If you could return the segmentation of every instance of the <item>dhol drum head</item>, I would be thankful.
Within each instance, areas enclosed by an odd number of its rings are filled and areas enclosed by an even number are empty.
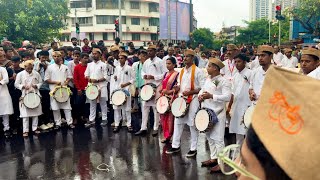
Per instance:
[[[41,101],[41,100],[39,95],[33,92],[26,94],[23,99],[23,103],[27,108],[32,109],[36,108],[40,105]]]
[[[118,106],[119,106],[123,105],[126,101],[127,96],[125,92],[121,90],[118,90],[114,91],[114,92],[111,97],[111,102],[112,100],[113,105]]]
[[[250,125],[252,120],[252,116],[255,108],[255,105],[251,106],[246,110],[246,111],[244,115],[244,126],[247,128],[249,128]]]
[[[141,98],[143,101],[147,101],[151,100],[154,96],[155,92],[155,89],[150,85],[144,85],[141,90]]]
[[[200,131],[204,131],[208,128],[210,120],[210,118],[209,114],[206,110],[202,109],[203,110],[199,110],[196,115],[195,120],[195,124],[196,128]]]
[[[169,99],[165,96],[161,96],[163,97],[160,97],[157,101],[156,107],[159,114],[165,114],[169,109]]]
[[[98,95],[99,97],[99,90],[97,86],[95,85],[91,85],[87,87],[85,93],[86,93],[86,97],[90,100],[94,100],[97,99]]]
[[[185,99],[181,97],[177,98],[173,101],[171,108],[172,114],[176,117],[181,117],[185,115],[187,108],[187,104]]]
[[[68,88],[66,87],[61,87],[59,88],[55,91],[54,96],[55,100],[61,103],[67,102],[69,100],[70,96],[69,91],[68,93]]]

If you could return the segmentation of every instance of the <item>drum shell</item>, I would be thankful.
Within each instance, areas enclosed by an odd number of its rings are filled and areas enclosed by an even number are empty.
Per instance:
[[[53,94],[53,97],[56,101],[60,103],[64,103],[68,101],[70,99],[70,95],[68,91],[69,91],[68,88],[69,87],[61,87],[59,88],[57,88]],[[60,95],[56,94],[58,95],[55,94],[60,92],[60,89],[61,88],[64,89],[63,92],[64,90],[67,95],[67,98],[64,99],[66,100],[60,99],[57,97],[55,97]]]
[[[170,98],[166,96],[161,96],[157,101],[156,106],[157,112],[162,115],[163,114],[164,114],[168,113],[171,109],[170,102]],[[167,110],[163,113],[159,112],[158,107],[158,102],[160,99],[161,98],[162,98],[165,97],[168,103],[168,105]]]
[[[87,86],[85,91],[86,97],[90,100],[96,100],[99,96],[101,92],[98,86],[96,85],[90,84],[92,85],[89,85]],[[95,88],[95,92],[97,89],[98,93],[97,92],[96,97],[91,98],[91,93],[89,91],[93,90],[90,88]]]
[[[114,106],[121,106],[125,104],[127,100],[130,95],[129,91],[128,91],[124,89],[116,89],[118,90],[114,90],[111,95],[111,101]],[[112,101],[114,93],[119,92],[117,91],[122,91],[125,95],[125,100],[121,103],[117,105],[113,103],[113,99]]]
[[[26,108],[32,109],[34,109],[38,108],[41,102],[41,97],[36,93],[32,92],[27,94],[21,99],[23,104]],[[28,99],[31,100],[34,98],[38,98],[36,99],[39,100],[39,103],[36,104],[39,104],[33,107],[31,107],[24,101],[27,101],[27,99],[30,94],[35,94],[33,95],[35,96],[31,95],[32,96]]]
[[[171,106],[171,111],[174,116],[174,117],[178,118],[182,118],[188,113],[190,104],[186,102],[186,100],[187,99],[183,98],[186,104],[186,108],[184,112],[182,112],[182,115],[175,115],[176,113],[172,111],[172,106],[173,106],[175,101],[179,99],[179,98],[176,98],[173,102]],[[179,97],[181,98],[183,97]]]
[[[217,116],[213,110],[206,108],[202,108],[201,110],[200,108],[196,114],[195,121],[195,125],[198,130],[203,133],[206,133],[210,131],[215,125],[219,121]],[[204,131],[200,131],[197,126],[196,120],[197,118],[197,116],[200,111],[205,111],[208,115],[209,118],[207,127]]]

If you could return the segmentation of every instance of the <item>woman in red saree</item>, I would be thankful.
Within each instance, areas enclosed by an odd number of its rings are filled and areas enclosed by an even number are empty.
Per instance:
[[[162,81],[161,95],[163,96],[164,95],[169,96],[171,100],[170,104],[172,103],[175,97],[175,93],[173,87],[177,82],[177,78],[179,74],[178,72],[173,69],[175,68],[177,63],[175,57],[171,57],[166,60],[166,66],[168,70],[167,74],[166,72]],[[170,111],[165,114],[161,115],[160,116],[160,120],[161,120],[164,138],[161,142],[164,143],[169,143],[171,138],[173,134],[174,124],[174,117],[171,112],[172,111]]]

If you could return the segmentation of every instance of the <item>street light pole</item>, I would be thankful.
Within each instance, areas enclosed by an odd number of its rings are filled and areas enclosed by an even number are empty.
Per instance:
[[[278,43],[279,48],[281,44],[281,22],[279,19],[279,32]]]

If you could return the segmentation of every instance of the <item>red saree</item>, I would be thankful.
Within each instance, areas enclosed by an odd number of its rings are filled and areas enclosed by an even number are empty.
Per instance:
[[[171,112],[168,112],[168,113],[161,115],[160,114],[161,125],[162,123],[163,134],[165,139],[169,139],[171,138],[173,134],[174,124],[174,117]],[[179,73],[175,71],[172,73],[166,73],[162,82],[162,90],[166,89],[167,90],[172,90],[173,86],[176,84],[178,75]],[[175,95],[171,95],[172,97],[172,102],[175,97],[173,96]]]

